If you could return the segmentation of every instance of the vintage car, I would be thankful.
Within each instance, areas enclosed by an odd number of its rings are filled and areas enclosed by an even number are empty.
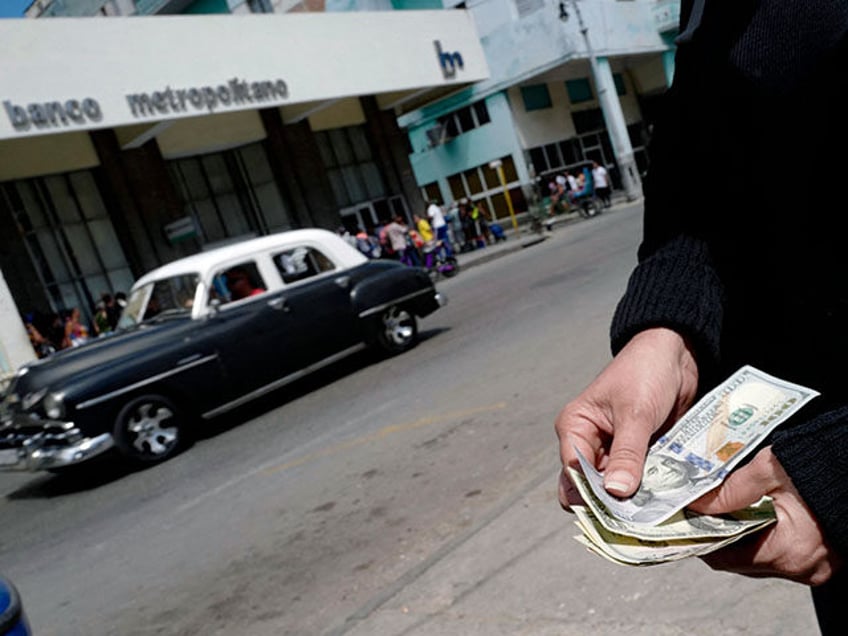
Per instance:
[[[249,240],[174,261],[143,276],[134,284],[116,332],[22,367],[12,380],[0,405],[0,470],[62,470],[114,448],[136,464],[160,462],[178,452],[188,437],[188,426],[223,413],[370,345],[390,355],[405,351],[417,342],[417,317],[427,316],[446,302],[424,270],[385,260],[369,260],[335,233],[307,228]]]

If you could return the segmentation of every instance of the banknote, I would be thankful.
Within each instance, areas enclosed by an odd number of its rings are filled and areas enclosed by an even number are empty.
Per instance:
[[[729,472],[771,432],[818,394],[815,390],[779,379],[749,366],[744,366],[697,402],[689,411],[652,445],[647,454],[641,485],[632,497],[619,499],[606,492],[603,485],[603,476],[587,459],[577,452],[581,468],[593,493],[612,516],[635,525],[654,526],[670,518],[688,504],[720,484]]]
[[[773,522],[776,518],[774,507],[771,498],[765,497],[754,505],[727,515],[720,516],[702,515],[685,509],[678,512],[665,521],[655,526],[636,525],[617,518],[610,514],[591,490],[581,472],[568,467],[569,476],[595,519],[608,532],[647,541],[704,540],[718,540],[744,534]]]
[[[610,532],[598,523],[587,507],[573,505],[572,509],[577,517],[577,524],[583,533],[582,540],[577,540],[584,544],[590,543],[594,552],[618,564],[644,566],[670,562],[692,557],[702,556],[731,544],[748,535],[761,529],[761,526],[750,528],[740,534],[730,537],[712,540],[708,539],[700,540],[685,539],[656,541],[647,541]]]

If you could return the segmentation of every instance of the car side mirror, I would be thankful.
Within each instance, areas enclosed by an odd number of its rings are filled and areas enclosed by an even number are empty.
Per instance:
[[[209,310],[207,314],[209,318],[215,317],[219,312],[221,304],[222,306],[222,301],[218,298],[212,298],[208,304]]]

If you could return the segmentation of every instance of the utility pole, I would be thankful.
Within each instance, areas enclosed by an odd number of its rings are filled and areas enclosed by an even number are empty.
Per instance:
[[[602,73],[598,59],[595,55],[583,17],[577,0],[570,0],[578,20],[579,29],[582,35],[590,64],[592,77],[598,94],[598,99],[616,158],[627,200],[632,201],[638,198],[641,194],[640,180],[621,107],[614,89],[611,72],[607,66],[606,73]],[[569,17],[563,0],[559,4],[560,20],[566,21]]]

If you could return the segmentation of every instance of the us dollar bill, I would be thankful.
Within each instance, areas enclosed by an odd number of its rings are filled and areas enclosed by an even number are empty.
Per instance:
[[[632,566],[645,566],[666,563],[692,557],[702,556],[731,544],[752,532],[756,532],[760,528],[754,528],[736,536],[713,540],[693,540],[689,539],[658,541],[645,541],[632,537],[611,533],[600,525],[587,508],[580,506],[571,506],[577,518],[577,525],[582,532],[582,536],[574,538],[595,553],[617,564]]]
[[[777,427],[819,394],[814,390],[779,379],[749,366],[744,366],[698,401],[690,410],[650,447],[647,455],[640,488],[633,496],[621,499],[607,493],[603,484],[603,475],[577,450],[578,460],[591,490],[606,510],[614,517],[634,525],[654,526],[670,518],[688,504],[719,485],[733,468]]]
[[[727,515],[717,516],[699,514],[685,509],[678,512],[665,521],[655,526],[635,525],[611,515],[592,491],[583,475],[578,471],[569,467],[568,473],[595,520],[599,524],[608,532],[637,539],[643,541],[719,540],[742,535],[761,528],[775,521],[776,515],[772,500],[766,496],[754,505]]]

